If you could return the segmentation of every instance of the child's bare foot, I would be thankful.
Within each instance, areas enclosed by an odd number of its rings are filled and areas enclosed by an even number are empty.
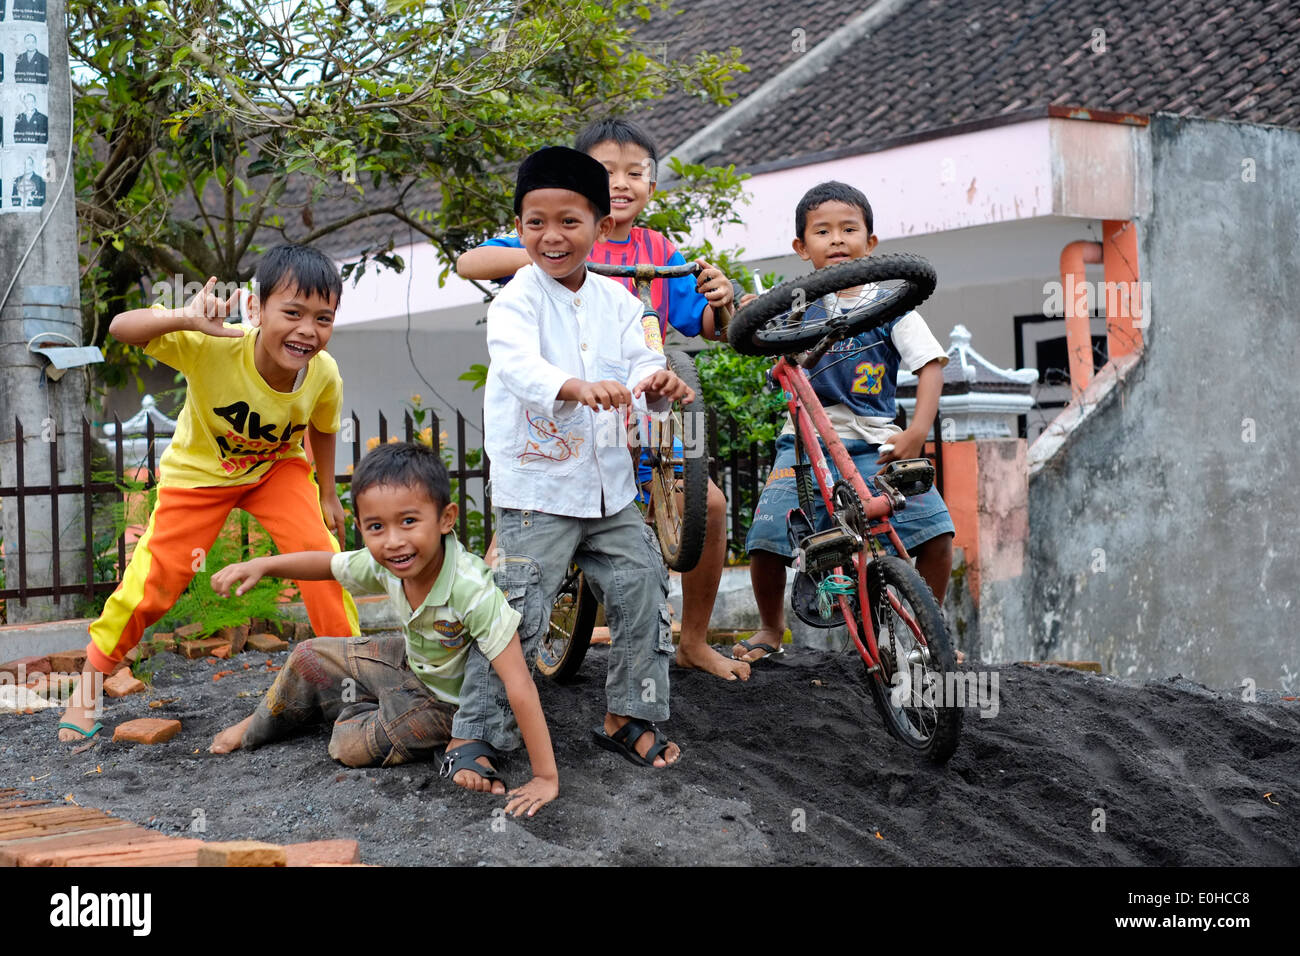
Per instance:
[[[79,728],[80,732],[67,727],[61,727],[58,731],[58,739],[62,742],[84,741],[94,731],[98,715],[102,714],[102,680],[98,672],[88,666],[70,695],[61,722]]]
[[[751,645],[748,649],[740,643],[733,645],[732,654],[737,660],[748,662],[758,661],[779,653],[783,650],[783,642],[784,634],[769,628],[760,628],[746,641]]]
[[[751,668],[747,662],[726,657],[707,644],[702,638],[697,641],[689,641],[683,637],[676,655],[677,666],[702,670],[727,681],[748,680]]]
[[[453,770],[452,781],[457,785],[468,790],[502,795],[506,793],[505,782],[498,777],[493,779],[464,765],[466,760],[473,758],[473,763],[494,774],[495,770],[490,755],[486,752],[475,754],[471,751],[460,754],[455,753],[463,747],[488,750],[488,745],[481,741],[474,741],[462,739],[453,739],[448,742],[444,757],[444,774],[449,767]]]
[[[225,754],[241,748],[243,735],[253,719],[251,714],[243,720],[217,734],[209,748],[210,752],[216,754]]]
[[[638,736],[632,743],[633,750],[644,760],[646,756],[657,743],[656,731],[648,729]],[[652,760],[653,766],[661,769],[677,762],[681,753],[679,746],[670,740],[665,749]],[[611,738],[633,718],[607,712],[604,719],[604,731],[607,738]],[[617,747],[608,749],[622,749]]]

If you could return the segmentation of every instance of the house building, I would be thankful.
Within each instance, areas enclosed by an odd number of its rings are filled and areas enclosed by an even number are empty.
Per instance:
[[[921,310],[943,343],[960,323],[983,355],[1000,367],[1057,370],[1040,388],[1040,412],[1026,423],[1027,438],[1038,438],[1073,397],[1056,433],[1020,460],[1035,468],[1028,492],[1029,541],[1024,562],[983,595],[984,652],[997,660],[1067,656],[1101,659],[1113,671],[1143,677],[1179,668],[1201,680],[1292,687],[1300,677],[1294,639],[1274,636],[1283,621],[1294,625],[1300,546],[1280,539],[1300,505],[1286,466],[1296,460],[1287,414],[1297,399],[1266,400],[1259,383],[1290,377],[1298,338],[1288,322],[1299,275],[1290,252],[1300,239],[1294,170],[1300,160],[1300,2],[1248,0],[1217,10],[1187,1],[878,0],[861,10],[827,2],[695,0],[673,16],[656,15],[638,34],[676,55],[700,47],[739,46],[750,71],[735,80],[736,100],[724,109],[679,91],[643,116],[665,152],[693,162],[732,164],[750,176],[743,225],[725,226],[709,237],[757,270],[795,276],[808,268],[791,253],[794,201],[812,184],[837,178],[861,187],[873,202],[880,251],[925,255],[939,272],[939,288]],[[369,271],[346,295],[331,346],[347,382],[347,403],[367,422],[413,393],[477,419],[482,401],[457,375],[487,358],[481,326],[485,292],[453,276],[437,285],[445,265],[426,242],[402,243],[405,273]],[[343,262],[392,229],[372,221],[320,244]],[[1064,313],[1080,289],[1091,292],[1067,330]],[[1242,458],[1231,468],[1221,457],[1228,447]],[[1128,300],[1106,300],[1123,283]]]

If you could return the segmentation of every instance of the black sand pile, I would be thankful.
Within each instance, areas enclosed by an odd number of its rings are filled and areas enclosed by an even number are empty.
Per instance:
[[[358,838],[364,862],[379,864],[745,864],[1296,865],[1300,856],[1300,704],[1263,691],[1250,703],[1178,678],[1142,684],[1060,669],[1005,665],[998,672],[998,711],[987,719],[970,709],[957,753],[946,767],[934,768],[889,738],[871,706],[856,657],[801,649],[757,667],[749,683],[726,684],[697,672],[673,669],[670,734],[685,750],[682,763],[668,771],[643,770],[593,746],[589,733],[603,714],[604,649],[595,648],[573,686],[539,681],[561,772],[561,798],[524,823],[492,813],[505,799],[460,791],[427,763],[356,771],[329,760],[325,726],[292,741],[218,758],[206,751],[213,734],[247,715],[273,678],[256,655],[218,664],[166,656],[148,693],[108,702],[105,738],[82,754],[55,740],[58,711],[0,716],[0,787],[19,787],[31,798],[73,799],[162,831],[213,840],[258,839],[279,843]],[[112,743],[111,726],[136,717],[174,717],[184,722],[182,734],[159,747]],[[511,784],[526,780],[527,760],[521,751],[502,767]],[[213,672],[234,667],[235,673],[214,684]],[[156,709],[148,701],[176,698]]]

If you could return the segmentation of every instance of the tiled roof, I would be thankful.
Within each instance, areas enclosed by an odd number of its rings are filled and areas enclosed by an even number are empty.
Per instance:
[[[704,161],[748,167],[812,157],[823,152],[866,150],[903,136],[1055,105],[1147,114],[1166,110],[1186,115],[1300,127],[1300,0],[1238,0],[1217,10],[1195,0],[912,0],[878,24],[846,53],[828,60],[824,71],[772,100],[757,120],[729,135]],[[673,58],[737,45],[750,72],[738,74],[730,86],[742,99],[805,54],[870,5],[814,0],[691,0],[673,14],[658,13],[636,33],[650,55],[663,43]],[[688,91],[675,91],[640,115],[665,154],[726,110]],[[324,250],[342,258],[391,235],[398,244],[407,242],[408,230],[387,216],[361,221],[318,242]],[[312,205],[315,222],[323,222],[359,207],[350,187]],[[436,203],[436,185],[419,183],[409,195],[412,206]],[[301,200],[292,186],[280,208],[287,220],[301,215]],[[366,204],[389,203],[394,189],[367,189]],[[795,39],[802,39],[806,53],[796,52]]]
[[[851,50],[827,62],[826,70],[771,102],[758,121],[733,134],[706,160],[746,167],[829,151],[863,149],[908,134],[1053,105],[1147,114],[1163,110],[1193,116],[1300,127],[1300,3],[1295,0],[1242,0],[1218,9],[1190,0],[916,0],[889,17]],[[712,7],[716,21],[725,23],[733,2],[702,0],[693,7]]]
[[[657,51],[653,44],[665,43],[670,58],[689,59],[697,49],[720,51],[732,46],[740,48],[740,59],[748,71],[734,74],[728,88],[738,102],[803,55],[795,50],[796,41],[807,51],[817,46],[859,10],[840,2],[792,2],[788,0],[693,0],[675,5],[681,9],[670,14],[659,13],[635,32],[647,46],[645,52]],[[726,110],[696,94],[677,90],[648,107],[645,113],[636,117],[650,130],[663,155]]]

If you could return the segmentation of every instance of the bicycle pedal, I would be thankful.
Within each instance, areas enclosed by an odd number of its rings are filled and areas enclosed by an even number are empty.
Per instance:
[[[840,527],[808,535],[800,543],[800,568],[807,574],[818,575],[849,564],[851,557],[862,549],[862,541],[858,536]]]

